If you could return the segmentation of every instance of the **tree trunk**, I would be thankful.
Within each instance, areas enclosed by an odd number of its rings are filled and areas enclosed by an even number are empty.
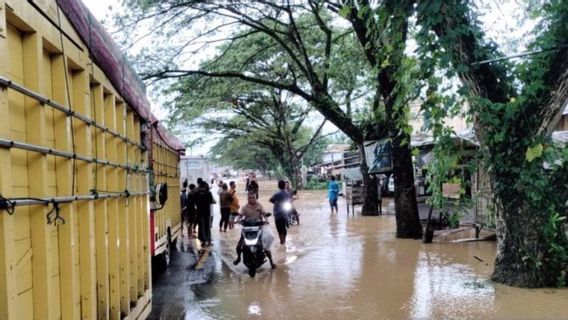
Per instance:
[[[392,146],[393,167],[395,184],[395,210],[397,226],[396,238],[409,238],[418,239],[422,237],[422,227],[419,218],[416,196],[416,191],[414,183],[414,171],[410,147],[410,137],[400,133],[393,141]],[[403,146],[402,141],[408,141]]]
[[[295,160],[293,162],[293,174],[294,172],[293,178],[295,182],[294,183],[292,186],[295,190],[303,189],[302,180],[299,164],[299,161]]]
[[[559,276],[566,272],[566,267],[559,263],[554,263],[553,254],[547,244],[542,227],[548,224],[549,216],[544,212],[536,212],[523,205],[514,205],[519,202],[517,198],[504,207],[497,217],[496,222],[497,226],[498,252],[495,262],[495,268],[491,278],[497,282],[513,286],[533,288],[542,287],[553,287],[559,285],[566,285],[566,283],[559,283]],[[504,203],[519,195],[515,192],[509,192],[509,195],[500,195],[500,202]],[[567,231],[560,228],[559,232]]]
[[[362,208],[362,215],[367,216],[375,216],[379,215],[378,206],[378,191],[377,187],[376,180],[370,177],[368,173],[368,167],[366,161],[365,151],[363,142],[357,144],[360,154],[360,164],[361,172],[363,177],[363,181],[365,188],[365,195],[364,202]]]
[[[289,177],[291,185],[293,189],[297,189],[300,188],[301,184],[301,179],[299,166],[297,161],[293,160],[291,160],[287,165],[285,171],[286,169],[286,175]]]
[[[564,49],[549,53],[551,60],[534,61],[539,64],[531,66],[542,71],[541,79],[533,77],[532,82],[538,83],[540,79],[547,88],[540,93],[521,96],[524,105],[517,117],[519,121],[507,131],[501,130],[508,126],[498,122],[496,129],[491,121],[483,121],[481,114],[490,115],[492,110],[486,110],[487,102],[506,104],[514,98],[518,99],[512,82],[508,81],[508,73],[504,71],[507,66],[498,63],[472,64],[476,62],[493,58],[494,49],[488,50],[480,38],[467,6],[462,1],[442,2],[437,20],[432,11],[424,10],[424,19],[419,15],[419,21],[430,23],[423,28],[434,31],[438,37],[437,41],[450,56],[454,66],[468,66],[457,73],[473,101],[485,101],[480,104],[473,104],[475,126],[477,135],[491,170],[495,201],[498,205],[496,217],[498,253],[492,280],[509,285],[524,287],[543,287],[566,285],[567,260],[566,256],[567,238],[565,223],[551,224],[552,212],[566,216],[566,206],[565,183],[559,183],[562,187],[550,188],[550,194],[540,192],[521,182],[519,172],[532,169],[525,162],[525,153],[534,138],[549,133],[557,122],[568,96],[568,72],[568,51]],[[564,7],[557,7],[547,32],[553,32],[555,24],[562,24],[568,15]],[[549,38],[549,47],[566,43],[566,33],[562,31]],[[506,138],[503,143],[496,143],[492,136],[500,130]],[[552,181],[550,171],[541,173],[548,181],[539,183],[544,185]],[[546,197],[545,205],[540,205],[538,197]],[[525,145],[517,143],[524,140]]]

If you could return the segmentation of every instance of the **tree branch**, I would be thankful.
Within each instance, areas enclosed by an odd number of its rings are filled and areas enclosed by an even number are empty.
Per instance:
[[[142,80],[158,79],[177,78],[193,75],[200,75],[208,77],[225,78],[235,78],[254,83],[284,90],[291,92],[303,98],[307,101],[312,100],[312,96],[300,89],[297,85],[291,84],[286,84],[274,81],[248,76],[241,73],[228,71],[224,72],[209,72],[201,70],[164,70],[156,73],[144,75],[141,76]]]
[[[324,119],[324,120],[320,125],[311,138],[308,143],[300,148],[297,149],[297,152],[296,159],[301,159],[312,144],[316,141],[322,130],[327,120]]]

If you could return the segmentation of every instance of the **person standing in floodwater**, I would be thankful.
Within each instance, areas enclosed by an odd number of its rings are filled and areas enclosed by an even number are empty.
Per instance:
[[[284,203],[289,202],[291,203],[291,197],[289,193],[285,189],[285,182],[281,179],[278,184],[279,191],[272,196],[269,201],[274,204],[274,214],[275,224],[279,235],[280,243],[285,244],[287,233],[288,217],[288,213],[284,207]]]
[[[182,188],[180,196],[181,219],[182,223],[182,228],[181,237],[184,237],[183,231],[184,227],[183,229],[184,224],[188,224],[188,237],[189,235],[189,211],[187,205],[188,200],[187,191],[188,182],[186,178],[182,184]]]
[[[219,195],[221,218],[219,225],[220,232],[226,232],[229,223],[229,219],[231,211],[231,204],[233,200],[231,194],[228,190],[228,187],[226,183],[223,183],[221,187],[222,190]]]
[[[240,207],[238,197],[236,193],[236,183],[232,180],[229,185],[230,186],[230,190],[229,191],[232,197],[232,201],[230,207],[229,228],[229,229],[233,229],[236,216],[238,215],[238,211]]]
[[[198,219],[199,230],[198,231],[198,237],[201,242],[203,246],[211,246],[211,206],[214,202],[213,197],[209,189],[209,185],[205,182],[202,181],[199,187],[196,192],[196,204]]]
[[[328,184],[328,197],[331,209],[331,214],[333,214],[334,212],[334,207],[336,212],[334,213],[338,213],[338,207],[337,203],[339,191],[339,186],[334,176],[331,176],[330,180]]]
[[[197,216],[196,205],[196,186],[193,184],[189,184],[189,190],[187,196],[187,209],[189,214],[188,225],[188,237],[196,238],[196,230],[198,222]]]

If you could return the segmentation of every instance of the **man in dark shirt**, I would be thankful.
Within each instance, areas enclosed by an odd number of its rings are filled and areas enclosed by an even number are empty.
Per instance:
[[[203,246],[211,246],[211,206],[214,202],[213,196],[209,190],[209,187],[207,183],[202,181],[196,191],[196,204],[198,223],[199,228],[198,233],[198,237],[201,242]]]
[[[182,230],[181,234],[182,238],[184,236],[183,231],[183,225],[186,224],[188,225],[188,236],[190,236],[189,229],[189,213],[187,205],[188,198],[187,193],[187,187],[188,183],[186,178],[183,182],[180,197],[181,218],[182,224]]]
[[[281,179],[278,184],[279,191],[272,196],[269,201],[274,204],[274,215],[276,227],[279,235],[280,243],[285,244],[287,233],[288,212],[291,208],[286,208],[285,204],[287,203],[291,206],[291,197],[289,193],[285,190],[285,182]]]
[[[197,221],[196,200],[196,186],[193,184],[189,184],[189,191],[187,195],[187,207],[189,219],[188,220],[189,223],[188,228],[188,237],[195,237],[197,224],[198,220]]]

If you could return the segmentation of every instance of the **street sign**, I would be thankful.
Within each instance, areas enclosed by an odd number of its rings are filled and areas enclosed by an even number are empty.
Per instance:
[[[390,139],[384,139],[377,141],[368,141],[364,143],[365,148],[366,160],[367,164],[369,168],[369,174],[373,174],[384,173],[392,171],[392,145]]]

